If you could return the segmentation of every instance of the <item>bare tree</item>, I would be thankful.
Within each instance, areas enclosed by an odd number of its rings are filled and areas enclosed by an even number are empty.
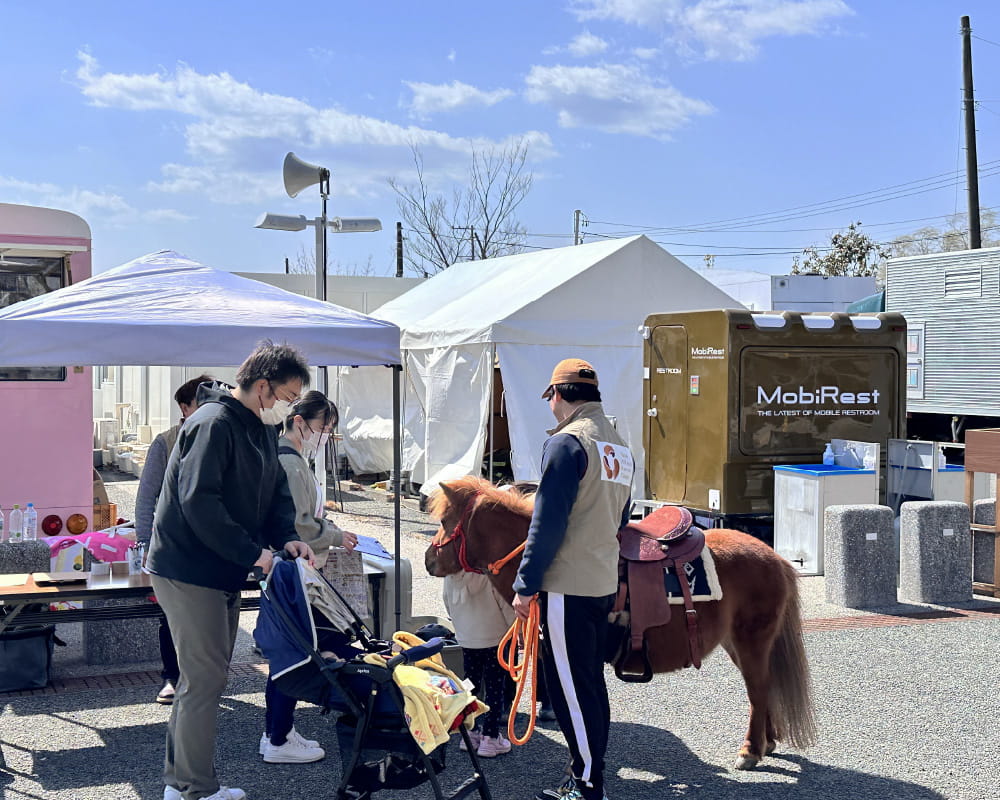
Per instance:
[[[328,251],[327,258],[327,275],[368,276],[375,274],[374,257],[369,255],[365,264],[343,264],[332,259]],[[289,262],[289,274],[295,274],[316,275],[316,259],[315,252],[300,246],[293,261]]]
[[[409,233],[404,254],[411,270],[425,278],[473,255],[478,260],[517,253],[523,249],[525,230],[516,217],[516,210],[531,189],[533,176],[526,168],[528,145],[523,139],[509,145],[472,151],[467,186],[453,188],[449,200],[444,194],[431,192],[426,176],[423,157],[417,145],[411,145],[416,174],[416,184],[403,184],[394,178],[388,182],[397,195],[397,207]]]
[[[889,244],[895,256],[921,255],[940,252],[948,252],[969,249],[968,214],[962,213],[950,216],[945,227],[941,229],[931,226],[922,227],[912,233],[897,237]],[[997,223],[997,215],[994,209],[980,208],[983,247],[993,247],[1000,246],[1000,227]]]

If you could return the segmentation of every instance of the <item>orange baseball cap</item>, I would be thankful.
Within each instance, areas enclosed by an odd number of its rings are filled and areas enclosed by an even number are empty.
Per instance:
[[[591,364],[579,358],[568,358],[559,362],[554,368],[548,385],[542,395],[543,400],[552,386],[564,384],[587,384],[598,386],[598,380],[596,372]]]

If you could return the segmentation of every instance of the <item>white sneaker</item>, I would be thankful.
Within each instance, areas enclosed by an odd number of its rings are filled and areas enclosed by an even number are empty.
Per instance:
[[[245,792],[237,788],[231,788],[222,786],[216,793],[202,799],[204,800],[246,800],[246,796]]]
[[[275,746],[268,740],[265,744],[263,755],[263,760],[267,763],[308,763],[320,760],[325,757],[325,751],[318,746],[312,747],[304,745],[301,741],[297,741],[289,737],[283,746]]]
[[[305,738],[293,728],[285,738],[289,741],[293,741],[304,747],[311,748],[319,748],[320,746],[318,741]],[[262,735],[259,744],[259,754],[264,756],[266,747],[269,743],[269,738],[265,731]]]
[[[512,748],[511,742],[501,734],[495,737],[484,736],[477,750],[477,755],[481,757],[490,758],[503,754],[509,753]]]
[[[474,729],[468,732],[473,749],[477,750],[483,738],[482,731]],[[467,751],[467,749],[464,738],[460,738],[460,744],[459,746],[461,751]]]
[[[183,800],[181,792],[173,786],[165,786],[163,796],[163,800]]]
[[[156,697],[156,703],[163,705],[170,705],[174,702],[175,696],[175,686],[173,682],[167,679]]]

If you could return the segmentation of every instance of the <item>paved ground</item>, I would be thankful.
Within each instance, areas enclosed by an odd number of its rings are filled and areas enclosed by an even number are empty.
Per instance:
[[[983,600],[960,609],[897,606],[879,613],[848,611],[823,603],[823,578],[802,579],[807,649],[812,667],[821,740],[807,753],[788,752],[769,759],[753,774],[729,770],[742,736],[748,707],[739,674],[725,656],[715,655],[701,669],[657,677],[651,684],[636,687],[609,679],[614,721],[608,758],[609,793],[613,800],[662,798],[778,800],[817,797],[827,800],[931,800],[983,800],[997,797],[1000,784],[1000,704],[997,688],[1000,604]],[[55,688],[24,696],[0,695],[0,782],[5,798],[51,798],[55,800],[158,800],[163,795],[159,775],[164,726],[170,711],[151,702],[159,683],[155,663],[121,666],[95,675],[72,645],[58,655]],[[251,800],[287,800],[330,796],[339,779],[339,759],[329,719],[307,706],[297,712],[297,728],[328,746],[328,759],[308,766],[264,765],[255,752],[262,725],[264,669],[250,653],[251,614],[244,614],[230,684],[222,704],[218,765],[222,779],[246,789]],[[519,800],[557,779],[566,752],[557,729],[541,727],[528,745],[484,765],[496,799]],[[406,508],[402,554],[414,562],[414,613],[441,614],[440,581],[422,575],[422,554],[435,524],[413,508]],[[351,492],[339,524],[377,537],[391,548],[391,506],[379,492]],[[468,763],[454,746],[444,778],[454,786],[466,776]],[[124,516],[132,481],[108,485]],[[380,793],[387,800],[432,796],[426,785],[409,793]]]

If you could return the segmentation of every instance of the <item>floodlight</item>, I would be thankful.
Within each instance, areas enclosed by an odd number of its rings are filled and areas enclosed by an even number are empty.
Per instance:
[[[292,231],[303,231],[308,225],[308,221],[304,215],[297,215],[297,216],[268,213],[264,213],[257,222],[255,227],[262,229]]]
[[[349,232],[373,232],[382,230],[382,225],[380,220],[376,218],[350,218],[336,217],[329,221],[330,228],[336,232],[340,233]]]

